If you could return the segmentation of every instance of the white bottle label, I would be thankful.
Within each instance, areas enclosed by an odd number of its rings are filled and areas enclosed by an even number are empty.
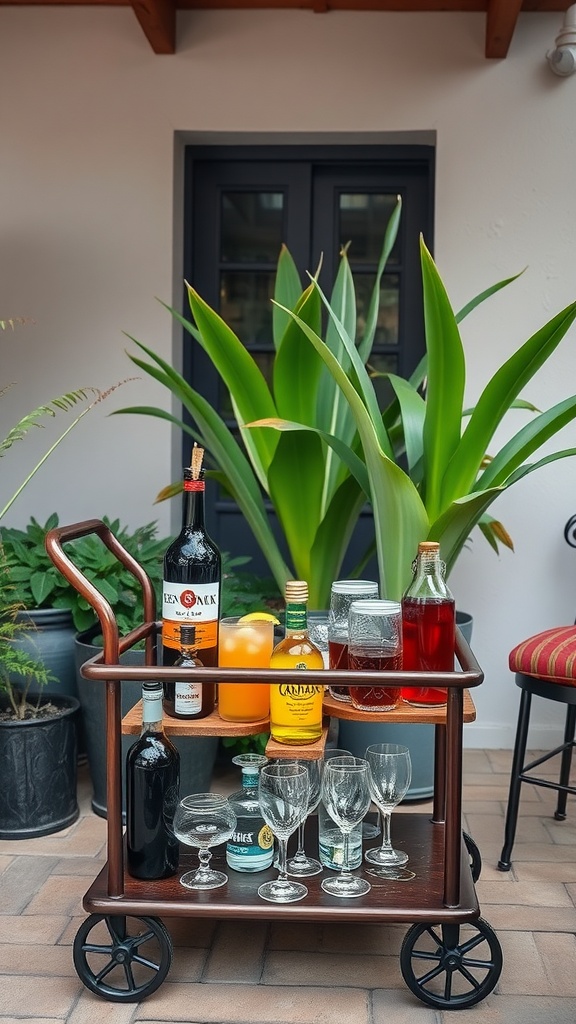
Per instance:
[[[174,709],[177,714],[188,715],[200,713],[202,706],[202,685],[192,682],[175,682]]]
[[[218,582],[205,584],[182,584],[163,581],[162,617],[162,640],[164,645],[179,649],[180,626],[184,624],[196,625],[196,644],[199,649],[217,647],[219,596],[220,585]]]
[[[218,618],[219,582],[204,584],[183,584],[163,581],[163,617],[169,620],[193,624],[198,621],[209,621]]]

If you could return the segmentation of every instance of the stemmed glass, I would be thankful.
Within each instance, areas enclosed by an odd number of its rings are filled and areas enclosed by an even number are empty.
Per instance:
[[[305,854],[305,827],[307,818],[317,807],[320,801],[320,760],[305,760],[296,759],[293,763],[299,764],[307,769],[309,781],[309,796],[306,814],[298,828],[298,846],[295,855],[287,861],[287,873],[292,876],[301,877],[309,877],[321,873],[323,869],[321,862]]]
[[[203,890],[220,887],[227,882],[228,877],[224,872],[212,870],[208,865],[212,855],[209,848],[228,841],[231,837],[236,826],[236,816],[227,799],[222,795],[210,793],[201,793],[188,796],[179,801],[174,817],[173,828],[176,838],[185,845],[198,848],[199,868],[183,873],[180,881],[183,886],[190,889]]]
[[[352,874],[349,868],[349,849],[350,833],[361,822],[371,803],[370,780],[370,770],[367,760],[355,757],[331,758],[324,766],[321,789],[323,801],[330,816],[342,831],[344,838],[343,861],[341,871],[337,876],[323,879],[321,887],[324,891],[334,896],[349,898],[361,896],[370,891],[371,885],[367,880]]]
[[[396,744],[382,743],[369,746],[366,750],[366,760],[370,766],[372,797],[381,812],[382,826],[382,843],[380,847],[367,850],[364,859],[372,866],[367,869],[369,875],[391,879],[402,880],[414,877],[414,873],[401,867],[408,861],[408,855],[403,851],[397,850],[392,847],[390,830],[392,810],[401,802],[409,787],[411,779],[411,762],[409,748]]]
[[[268,764],[262,768],[259,778],[259,803],[263,819],[278,839],[279,849],[279,874],[277,879],[263,883],[258,889],[258,895],[269,902],[286,903],[298,901],[308,894],[307,886],[288,878],[286,867],[288,839],[306,816],[309,796],[309,782],[308,769],[293,761]]]

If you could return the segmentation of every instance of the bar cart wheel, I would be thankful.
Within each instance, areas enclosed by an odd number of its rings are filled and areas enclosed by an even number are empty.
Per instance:
[[[472,878],[474,883],[479,879],[482,867],[482,861],[480,852],[475,842],[469,834],[463,831],[463,838],[469,855]]]
[[[502,970],[502,950],[495,932],[482,917],[468,924],[415,924],[407,932],[402,945],[400,956],[400,964],[403,977],[410,990],[423,1002],[433,1007],[448,1010],[457,1010],[471,1007],[486,997],[496,986]]]
[[[81,925],[74,940],[73,955],[75,968],[80,979],[89,990],[111,1001],[130,1003],[139,1001],[157,990],[164,980],[171,966],[173,955],[173,948],[170,935],[163,923],[156,917],[132,917],[113,915],[92,914]]]

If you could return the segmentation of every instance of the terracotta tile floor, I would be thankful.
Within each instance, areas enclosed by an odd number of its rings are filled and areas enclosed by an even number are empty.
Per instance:
[[[0,843],[0,1024],[58,1024],[127,1024],[157,1021],[223,1024],[433,1024],[456,1020],[455,1015],[429,1008],[411,994],[401,976],[397,954],[407,926],[362,924],[324,926],[318,924],[176,920],[166,921],[175,944],[174,963],[161,989],[139,1004],[112,1003],[93,995],[80,983],[72,964],[71,943],[83,918],[82,897],[105,859],[105,822],[90,811],[90,784],[85,768],[80,773],[81,818],[70,829],[42,839]],[[500,873],[496,866],[501,848],[511,753],[478,749],[464,754],[464,826],[480,848],[484,865],[477,887],[482,916],[495,928],[503,948],[504,966],[497,990],[473,1008],[463,1011],[463,1020],[476,1024],[574,1024],[576,1013],[576,814],[572,800],[567,822],[553,820],[554,792],[524,785],[512,872]],[[216,773],[213,788],[230,791],[230,776]]]

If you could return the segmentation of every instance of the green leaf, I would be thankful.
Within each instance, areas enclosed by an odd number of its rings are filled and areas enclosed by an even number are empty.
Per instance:
[[[434,520],[442,509],[442,483],[445,472],[460,441],[465,377],[464,353],[455,318],[444,286],[429,252],[421,238],[421,257],[428,366],[426,394],[426,412],[423,429],[423,498],[430,519]]]
[[[251,466],[235,439],[222,420],[205,399],[192,389],[181,376],[144,345],[135,341],[136,345],[149,356],[158,366],[152,366],[131,355],[132,361],[168,387],[179,401],[183,404],[200,428],[207,447],[227,478],[228,488],[242,511],[281,589],[290,575],[270,526],[261,493]],[[187,425],[159,409],[154,409],[150,414],[178,424],[183,430],[190,431]],[[130,409],[116,410],[116,414],[129,413]],[[146,412],[146,407],[141,407],[139,411]]]
[[[498,426],[520,392],[557,347],[576,317],[576,302],[558,314],[538,331],[500,367],[483,390],[467,425],[451,464],[447,469],[443,484],[443,500],[446,504],[460,494],[469,492],[473,487],[483,459]]]
[[[366,503],[366,496],[355,479],[348,477],[338,488],[318,526],[311,551],[311,564],[317,568],[310,582],[310,607],[320,609],[329,608],[331,585],[334,580],[339,578],[342,564],[348,548],[353,531],[363,507]]]
[[[450,507],[436,520],[431,524],[428,539],[438,541],[441,546],[442,556],[446,563],[447,576],[451,571],[461,550],[463,545],[473,529],[492,502],[502,492],[503,488],[495,487],[490,489],[463,497],[452,503]]]
[[[303,291],[299,274],[294,261],[287,247],[284,243],[281,248],[277,267],[274,296],[279,305],[273,307],[272,313],[273,319],[273,337],[275,348],[278,349],[290,319],[281,307],[286,307],[290,309],[295,309]]]
[[[408,381],[394,374],[385,374],[393,388],[398,402],[404,442],[404,448],[408,465],[410,478],[414,480],[415,471],[416,467],[421,466],[423,455],[423,446],[422,442],[426,410],[426,404],[424,400]]]
[[[488,298],[495,294],[500,290],[517,280],[525,271],[525,268],[518,273],[495,284],[484,290],[467,303],[456,315],[456,320],[458,324],[471,312]]]
[[[277,413],[281,418],[297,420],[312,425],[315,421],[318,396],[318,386],[323,365],[314,350],[310,345],[295,321],[290,318],[285,330],[275,358],[273,380],[274,396]],[[320,298],[314,287],[310,285],[295,308],[299,316],[315,331],[320,330],[321,312]]]
[[[369,499],[370,493],[370,486],[365,464],[355,453],[336,436],[332,436],[317,428],[302,423],[278,419],[263,419],[251,424],[245,424],[246,428],[258,427],[269,427],[282,432],[308,430],[317,433],[327,445],[334,449],[342,461],[348,468]]]
[[[257,363],[227,324],[199,295],[191,286],[187,285],[190,306],[199,331],[201,343],[230,394],[239,426],[263,416],[275,416],[277,412],[272,396]],[[251,437],[263,469],[267,470],[274,455],[277,439],[268,432],[262,434],[255,432]]]
[[[302,328],[330,370],[349,403],[355,418],[371,483],[371,498],[375,522],[376,539],[382,596],[399,600],[409,581],[411,561],[419,540],[427,536],[429,523],[424,507],[416,489],[404,472],[382,450],[379,443],[380,414],[376,424],[372,419],[361,398],[333,355],[318,336],[300,321]]]
[[[270,494],[291,553],[297,578],[311,581],[314,574],[311,570],[310,553],[319,518],[323,464],[323,454],[321,440],[312,433],[297,434],[288,432],[281,434],[268,475]],[[302,488],[302,481],[306,481],[305,493]]]
[[[374,284],[369,305],[364,335],[359,346],[359,352],[365,364],[372,350],[378,319],[380,304],[380,295],[381,279],[396,240],[399,228],[402,205],[401,195],[398,195],[395,207],[388,221],[378,265]]]
[[[506,483],[510,475],[517,469],[552,436],[576,418],[576,396],[562,401],[546,412],[542,413],[519,431],[498,453],[491,461],[480,477],[475,488],[477,490]]]

